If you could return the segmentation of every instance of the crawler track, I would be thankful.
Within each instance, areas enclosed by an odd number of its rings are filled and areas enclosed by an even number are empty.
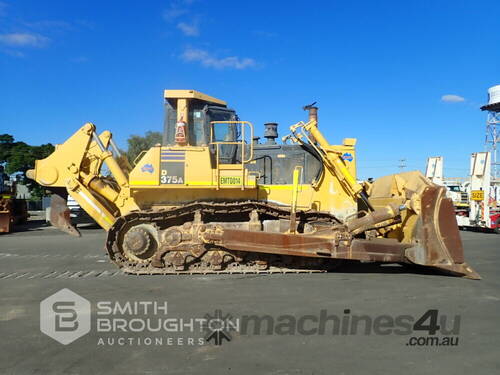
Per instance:
[[[134,226],[147,224],[152,225],[160,231],[173,227],[178,227],[193,222],[197,214],[204,224],[242,222],[249,221],[251,212],[257,212],[261,220],[290,219],[290,211],[285,208],[260,202],[247,201],[243,202],[222,203],[216,202],[194,202],[184,206],[163,210],[153,210],[134,212],[119,218],[108,233],[106,248],[111,259],[125,272],[133,274],[175,274],[272,273],[324,272],[335,267],[339,261],[327,259],[298,257],[238,251],[229,251],[224,248],[206,245],[199,246],[195,249],[184,246],[179,248],[170,248],[160,240],[155,252],[148,258],[139,262],[127,257],[121,244],[125,232]],[[334,225],[341,222],[330,214],[314,211],[300,211],[295,215],[300,231],[306,223],[317,222]]]

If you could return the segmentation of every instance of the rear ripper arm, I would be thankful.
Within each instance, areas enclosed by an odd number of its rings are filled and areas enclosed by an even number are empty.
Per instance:
[[[138,208],[130,195],[128,180],[128,174],[131,168],[126,158],[122,156],[112,140],[112,135],[108,130],[97,136],[95,124],[86,123],[63,144],[56,146],[56,150],[45,159],[36,161],[35,168],[27,172],[27,176],[54,192],[51,210],[51,222],[64,231],[74,235],[80,234],[71,224],[69,218],[69,211],[65,205],[68,192],[90,216],[102,227],[108,231],[120,214]],[[106,177],[101,172],[104,163],[113,178]],[[111,145],[112,151],[108,150]]]

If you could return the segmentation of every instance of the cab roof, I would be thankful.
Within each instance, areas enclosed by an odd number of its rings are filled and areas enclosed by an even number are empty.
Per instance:
[[[227,103],[224,101],[210,96],[194,90],[164,90],[164,98],[168,100],[177,99],[196,99],[201,100],[206,102],[223,106],[227,106]]]

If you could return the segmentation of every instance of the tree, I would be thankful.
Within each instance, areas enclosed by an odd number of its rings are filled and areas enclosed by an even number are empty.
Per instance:
[[[32,151],[30,146],[23,142],[14,142],[11,147],[7,154],[6,167],[6,173],[11,174],[18,172],[24,172],[32,166],[30,165],[34,165],[34,160],[31,155]]]
[[[0,163],[5,163],[11,149],[14,142],[14,138],[12,135],[6,134],[1,134],[0,137]]]
[[[162,133],[153,131],[147,131],[144,136],[134,135],[129,136],[127,141],[128,147],[127,153],[126,153],[129,160],[132,164],[135,159],[143,150],[147,150],[154,146],[155,144],[162,143]]]
[[[12,135],[6,134],[1,134],[0,137],[0,144],[10,144],[14,142],[14,137]]]
[[[0,144],[0,162],[6,162],[6,172],[10,174],[18,172],[24,173],[29,169],[34,168],[35,160],[45,158],[54,151],[54,147],[51,143],[38,146],[31,146],[23,142],[14,142],[7,147],[3,144]]]
[[[29,169],[34,168],[35,160],[45,158],[54,151],[54,146],[50,143],[39,146],[31,146],[23,142],[15,142],[14,136],[7,134],[2,134],[0,137],[0,164],[5,164],[5,173],[10,174],[21,173],[23,177],[21,182],[28,186],[33,196],[40,197],[44,195],[44,190],[36,182],[25,177],[25,172]]]

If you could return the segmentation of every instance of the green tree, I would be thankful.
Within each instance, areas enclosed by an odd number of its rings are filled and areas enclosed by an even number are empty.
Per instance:
[[[31,146],[23,142],[15,142],[14,136],[7,134],[2,134],[0,137],[0,164],[5,164],[5,172],[8,174],[22,173],[22,177],[21,181],[28,186],[33,196],[40,197],[44,195],[44,189],[34,181],[26,178],[24,173],[29,169],[34,168],[35,160],[45,158],[54,151],[54,146],[50,143],[39,146]]]
[[[126,153],[129,160],[132,164],[135,159],[143,150],[147,150],[154,146],[154,145],[162,142],[162,133],[153,131],[147,131],[144,136],[134,135],[130,135],[127,141],[128,147],[127,153]]]
[[[6,163],[6,160],[9,154],[14,142],[14,138],[12,135],[6,134],[0,134],[0,163]]]
[[[14,141],[14,137],[12,135],[6,134],[1,134],[0,137],[0,144],[9,143],[13,143]]]

